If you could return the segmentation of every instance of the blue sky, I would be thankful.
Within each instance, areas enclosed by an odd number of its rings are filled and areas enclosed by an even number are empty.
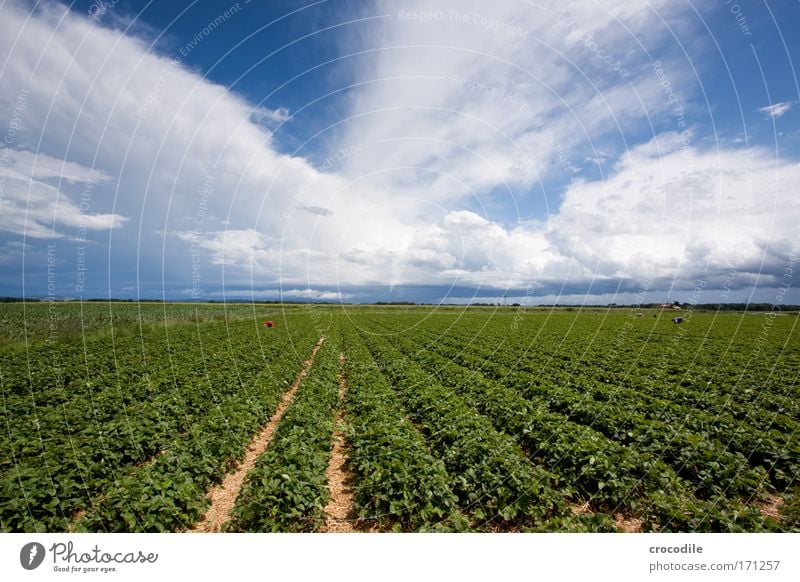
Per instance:
[[[796,259],[800,251],[800,90],[798,80],[800,8],[794,3],[626,1],[533,3],[520,1],[276,2],[29,2],[14,0],[0,5],[0,112],[4,137],[0,160],[0,295],[191,299],[396,300],[438,302],[494,301],[581,303],[688,301],[754,301],[800,303]]]

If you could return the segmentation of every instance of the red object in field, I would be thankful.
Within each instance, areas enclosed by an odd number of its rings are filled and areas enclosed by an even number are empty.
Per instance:
[[[272,321],[265,321],[264,324],[264,326],[270,328],[274,327],[274,322]]]

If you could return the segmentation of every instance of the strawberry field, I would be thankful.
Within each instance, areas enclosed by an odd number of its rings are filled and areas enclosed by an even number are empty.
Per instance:
[[[628,310],[417,307],[40,303],[0,305],[0,380],[3,429],[0,433],[0,531],[189,531],[221,514],[212,531],[331,531],[330,503],[344,505],[352,531],[714,531],[719,532],[800,531],[800,318],[794,313],[685,312],[683,325],[672,324],[670,312]],[[343,435],[345,493],[330,482],[335,433]]]

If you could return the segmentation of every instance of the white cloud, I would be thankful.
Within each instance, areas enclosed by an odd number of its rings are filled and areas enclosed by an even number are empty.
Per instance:
[[[208,293],[212,297],[223,297],[233,298],[244,297],[256,300],[260,299],[267,300],[275,300],[279,299],[288,300],[337,301],[343,301],[352,298],[353,294],[327,289],[254,289],[230,290]],[[192,290],[186,290],[184,294],[189,295]]]
[[[245,269],[258,268],[258,257],[265,254],[269,245],[269,237],[253,229],[238,230],[234,229],[230,229],[209,233],[201,233],[189,231],[177,233],[177,237],[195,247],[205,249],[211,253],[211,259],[214,264],[241,268]]]
[[[281,296],[285,298],[294,298],[318,300],[343,300],[351,297],[353,295],[337,291],[309,289],[290,289],[281,291]]]
[[[550,222],[550,238],[561,253],[587,268],[597,277],[673,279],[683,282],[715,277],[734,266],[742,279],[763,272],[768,283],[773,276],[771,258],[788,256],[800,219],[800,204],[792,194],[800,185],[800,164],[776,163],[770,152],[761,149],[701,151],[691,148],[655,156],[650,143],[630,152],[617,166],[614,173],[604,182],[577,182],[569,189],[559,212]]]
[[[114,252],[138,258],[140,265],[182,285],[190,280],[191,253],[202,253],[203,277],[209,264],[220,269],[228,286],[253,287],[265,298],[280,285],[286,297],[335,300],[346,297],[332,288],[368,285],[576,286],[648,277],[687,286],[698,276],[711,280],[735,261],[738,282],[771,277],[798,231],[798,167],[759,149],[700,149],[692,133],[664,132],[637,146],[624,140],[650,130],[649,117],[673,119],[674,106],[662,83],[667,77],[689,110],[691,71],[661,50],[663,79],[653,73],[648,53],[629,50],[633,34],[651,50],[670,40],[661,18],[674,27],[685,26],[673,2],[618,2],[576,2],[540,7],[525,3],[443,2],[439,6],[446,18],[428,23],[400,18],[396,3],[380,2],[371,10],[391,14],[360,36],[356,49],[370,49],[350,61],[354,85],[347,103],[352,116],[320,138],[330,142],[333,162],[318,169],[307,159],[279,153],[269,126],[291,119],[288,109],[258,107],[136,39],[49,4],[30,15],[13,2],[0,7],[0,53],[8,55],[0,88],[0,110],[11,111],[21,89],[31,89],[8,174],[0,229],[44,238],[56,224],[60,235],[73,236],[82,223],[99,230],[136,222],[114,232]],[[573,175],[587,159],[604,163],[605,180],[573,180],[559,202],[534,218],[523,209],[535,205],[542,179]],[[72,188],[86,181],[96,182],[91,213],[81,211]],[[518,207],[524,210],[492,220],[492,209]],[[502,32],[488,20],[515,26],[515,35]],[[420,0],[402,6],[407,13],[429,6]],[[38,156],[21,150],[30,143],[42,143]],[[610,55],[626,69],[625,76],[602,55]],[[245,8],[222,26],[247,17]]]
[[[519,193],[549,175],[575,169],[570,155],[577,149],[594,150],[593,142],[609,132],[631,129],[671,105],[649,66],[650,58],[644,52],[619,54],[630,73],[624,78],[583,44],[566,39],[572,29],[597,36],[595,43],[610,53],[625,45],[631,34],[644,33],[643,42],[655,46],[666,32],[653,9],[658,8],[665,19],[670,19],[669,3],[607,2],[601,7],[583,2],[535,5],[529,3],[439,2],[435,7],[440,17],[423,21],[401,16],[431,9],[429,3],[419,0],[402,3],[381,2],[376,11],[390,15],[363,35],[362,49],[377,49],[353,65],[355,79],[365,84],[353,94],[351,108],[354,116],[346,125],[341,143],[368,142],[371,147],[346,159],[344,169],[349,176],[368,176],[374,190],[414,195],[448,205],[498,187]],[[529,34],[512,38],[485,23],[512,23]],[[673,83],[683,80],[684,71],[674,66]]]
[[[284,123],[292,118],[288,109],[283,107],[275,109],[270,109],[263,107],[255,107],[251,113],[251,119],[257,123]]]
[[[38,144],[39,157],[48,156],[51,179],[84,179],[73,172],[78,168],[90,168],[96,178],[114,176],[117,183],[103,182],[93,192],[92,208],[114,208],[114,216],[136,217],[136,228],[120,230],[114,239],[120,252],[139,259],[153,269],[160,265],[165,252],[174,259],[179,250],[169,245],[164,233],[189,230],[216,231],[227,220],[238,229],[257,229],[263,232],[278,232],[300,184],[313,179],[318,173],[307,161],[277,153],[271,132],[252,121],[252,116],[281,120],[289,113],[283,109],[256,108],[229,90],[184,67],[173,55],[160,55],[141,40],[104,27],[79,12],[69,12],[64,6],[52,3],[39,4],[30,14],[28,5],[6,1],[0,9],[0,54],[6,55],[0,88],[0,110],[11,111],[22,89],[28,92],[16,140],[17,144]],[[235,18],[247,18],[244,8],[222,26],[235,26]],[[212,183],[211,195],[204,194],[205,183]],[[35,220],[28,230],[37,230]]]
[[[770,117],[774,118],[778,118],[782,116],[790,110],[795,103],[796,102],[790,101],[786,102],[782,102],[763,107],[758,109],[758,111]]]
[[[3,175],[23,180],[30,179],[42,180],[47,179],[58,179],[73,183],[97,183],[111,181],[112,177],[97,169],[86,167],[41,153],[36,153],[24,150],[16,150],[9,148],[2,148],[0,152],[0,160],[2,160]]]
[[[78,183],[89,184],[89,190],[84,186],[83,192],[90,192],[94,184],[111,181],[111,177],[100,171],[41,154],[4,148],[0,150],[0,230],[33,238],[62,238],[66,227],[84,238],[86,231],[118,228],[126,221],[126,217],[113,213],[93,213],[88,210],[92,207],[86,200],[91,200],[91,195],[70,196],[61,189],[66,185]]]
[[[439,220],[416,225],[414,229],[399,227],[396,236],[381,239],[362,236],[342,237],[338,246],[310,245],[303,251],[276,251],[254,233],[241,233],[229,238],[231,249],[225,247],[224,262],[231,266],[233,257],[241,257],[243,265],[256,263],[263,269],[281,268],[286,280],[350,284],[382,283],[392,285],[433,284],[523,288],[532,285],[576,287],[620,282],[633,288],[648,280],[687,289],[701,280],[710,286],[719,284],[735,270],[735,286],[752,285],[759,277],[763,284],[776,284],[790,254],[800,220],[800,205],[792,194],[800,187],[800,164],[781,163],[777,168],[768,151],[759,149],[703,151],[693,148],[660,150],[653,142],[632,150],[620,160],[605,181],[577,181],[568,189],[561,208],[546,221],[505,226],[470,211],[446,211]],[[222,260],[222,232],[206,244],[217,251],[217,260]],[[658,142],[671,144],[673,137],[665,134]]]

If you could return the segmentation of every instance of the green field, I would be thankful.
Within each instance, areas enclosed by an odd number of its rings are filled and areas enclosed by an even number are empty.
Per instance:
[[[604,308],[558,309],[356,306],[91,303],[0,304],[0,378],[3,426],[0,437],[0,531],[185,531],[195,528],[212,505],[211,491],[237,470],[245,473],[220,527],[225,531],[330,531],[328,506],[334,488],[329,475],[343,472],[351,529],[375,531],[800,531],[800,319],[797,314],[683,311],[684,324],[672,324],[673,312]],[[245,459],[249,445],[274,416],[276,428],[250,466]],[[335,454],[344,455],[343,469],[332,469]],[[331,454],[338,435],[343,436],[339,453]]]

